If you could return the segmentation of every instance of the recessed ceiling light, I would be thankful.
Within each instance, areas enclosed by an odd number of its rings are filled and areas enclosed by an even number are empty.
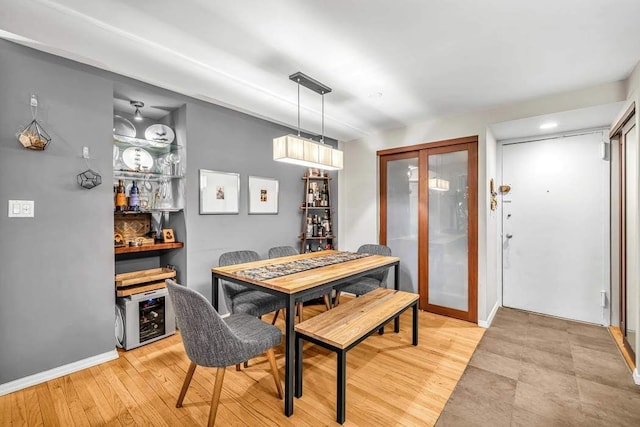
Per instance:
[[[538,128],[543,129],[551,129],[557,127],[558,124],[555,122],[546,122],[548,123],[544,123]]]

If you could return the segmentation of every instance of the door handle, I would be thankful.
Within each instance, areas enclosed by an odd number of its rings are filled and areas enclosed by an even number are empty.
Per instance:
[[[514,236],[510,233],[508,233],[506,236],[507,239],[510,239]]]

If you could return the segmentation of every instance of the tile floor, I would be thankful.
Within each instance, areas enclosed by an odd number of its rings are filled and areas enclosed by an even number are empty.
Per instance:
[[[477,348],[468,366],[445,407],[436,425],[440,427],[459,426],[640,426],[640,387],[634,384],[630,371],[606,328],[548,317],[511,309],[501,308]]]

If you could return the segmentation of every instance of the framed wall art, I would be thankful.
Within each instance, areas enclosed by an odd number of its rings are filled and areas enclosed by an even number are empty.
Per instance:
[[[278,214],[279,181],[275,179],[249,176],[248,186],[249,188],[249,214]]]
[[[236,173],[231,173],[200,169],[200,214],[239,214],[240,175]]]

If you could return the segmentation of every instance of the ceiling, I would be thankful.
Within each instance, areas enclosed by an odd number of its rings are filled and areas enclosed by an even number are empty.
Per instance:
[[[640,57],[640,0],[539,0],[526,2],[509,0],[407,0],[403,1],[285,0],[260,1],[168,0],[117,0],[94,2],[83,0],[0,0],[0,37],[144,81],[168,89],[294,127],[297,121],[297,87],[287,76],[299,70],[334,89],[325,98],[325,134],[343,140],[359,138],[378,130],[399,127],[439,116],[458,114],[627,78]],[[302,87],[301,92],[301,127],[310,133],[321,133],[321,96]]]
[[[519,139],[535,139],[551,135],[555,135],[578,130],[601,128],[608,128],[616,119],[627,103],[619,102],[579,109],[514,120],[493,124],[490,127],[496,140],[501,141]],[[545,124],[555,124],[558,126],[547,128],[540,128]]]

